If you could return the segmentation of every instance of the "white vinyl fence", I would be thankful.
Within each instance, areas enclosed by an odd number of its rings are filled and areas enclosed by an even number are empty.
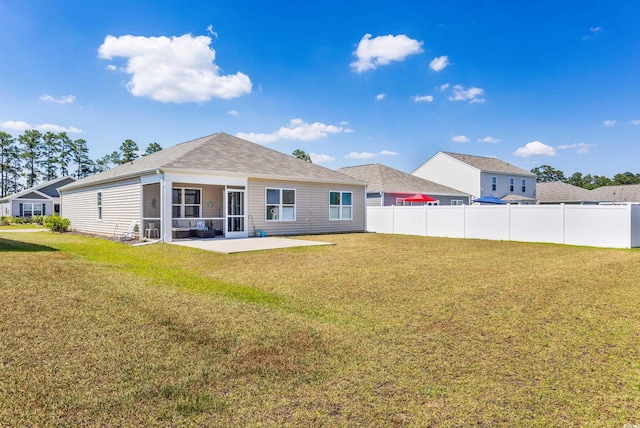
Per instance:
[[[381,233],[444,237],[555,243],[562,244],[614,248],[631,248],[640,247],[640,205],[485,205],[397,207],[367,207],[367,231]]]

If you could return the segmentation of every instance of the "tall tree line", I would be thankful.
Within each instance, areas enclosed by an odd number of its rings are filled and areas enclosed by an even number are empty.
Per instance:
[[[613,185],[640,184],[640,174],[636,174],[629,172],[615,174],[612,179],[605,176],[588,174],[584,175],[580,172],[576,172],[567,178],[563,171],[554,168],[548,165],[542,165],[531,170],[532,173],[536,174],[538,182],[546,182],[561,181],[575,186],[584,188],[589,190],[604,186]]]
[[[50,132],[41,133],[37,130],[27,130],[16,138],[8,133],[0,131],[0,197],[4,197],[49,180],[69,175],[79,178],[83,178],[93,174],[107,170],[114,166],[133,161],[139,157],[140,150],[134,141],[127,139],[121,144],[120,149],[95,160],[90,159],[87,142],[83,139],[72,140],[65,132],[56,133]],[[147,146],[143,156],[162,150],[162,146],[154,142]]]

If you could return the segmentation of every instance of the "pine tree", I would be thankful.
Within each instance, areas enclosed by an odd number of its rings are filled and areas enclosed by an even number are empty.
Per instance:
[[[38,164],[43,168],[44,178],[45,181],[49,181],[57,178],[57,174],[59,158],[58,157],[60,144],[59,141],[59,135],[49,131],[44,134],[42,138],[42,158]]]
[[[36,130],[27,130],[17,138],[21,145],[20,149],[20,158],[23,160],[25,169],[26,184],[27,188],[32,187],[39,182],[41,176],[41,172],[38,168],[42,157],[42,134]]]
[[[133,161],[139,157],[138,153],[139,149],[137,145],[133,140],[127,139],[121,144],[120,149],[122,156],[120,163],[121,164],[127,163]]]
[[[144,156],[160,151],[163,149],[161,145],[156,142],[151,142],[147,147],[144,154],[142,155]]]
[[[83,178],[91,175],[93,163],[89,157],[87,144],[84,139],[78,139],[73,142],[71,154],[72,159],[76,165],[76,171],[73,175],[77,178]]]
[[[61,176],[65,176],[69,175],[69,168],[72,157],[73,141],[67,136],[66,132],[62,132],[58,134],[58,140],[59,144],[58,149],[58,163],[60,168],[60,172]]]
[[[0,132],[0,197],[4,197],[8,195],[8,190],[9,185],[8,181],[10,166],[9,168],[10,151],[15,148],[15,139],[9,134],[5,132]]]

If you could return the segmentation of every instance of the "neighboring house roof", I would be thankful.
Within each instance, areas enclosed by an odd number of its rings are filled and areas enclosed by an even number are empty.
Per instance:
[[[39,184],[14,194],[5,196],[4,198],[0,199],[0,202],[6,202],[10,200],[21,198],[22,199],[28,199],[33,197],[37,199],[51,199],[59,196],[56,188],[62,187],[76,180],[73,176],[65,176]]]
[[[367,192],[400,193],[422,193],[430,195],[445,195],[468,196],[467,194],[457,190],[401,171],[390,167],[379,164],[370,164],[358,166],[346,167],[338,169],[338,171],[351,176],[357,179],[368,183]]]
[[[596,200],[602,202],[640,202],[640,184],[630,184],[628,185],[613,185],[596,188],[590,191],[592,200]]]
[[[294,157],[224,133],[219,133],[175,145],[95,175],[83,179],[62,188],[66,190],[143,175],[156,171],[178,170],[260,178],[274,178],[286,180],[364,185],[365,183],[333,170],[298,159]]]
[[[538,201],[542,203],[569,203],[592,202],[596,202],[600,199],[589,190],[579,187],[560,181],[554,182],[539,182],[536,186],[536,196]]]
[[[500,199],[506,202],[536,202],[536,199],[529,198],[525,196],[514,194],[508,194]]]
[[[480,170],[483,172],[493,172],[497,173],[508,174],[532,176],[536,176],[535,174],[501,160],[497,158],[477,156],[472,155],[447,152],[440,152]]]

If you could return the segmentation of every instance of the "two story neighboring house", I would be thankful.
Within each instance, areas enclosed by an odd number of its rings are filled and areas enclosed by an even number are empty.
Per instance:
[[[536,195],[536,175],[530,172],[496,158],[477,156],[447,152],[438,152],[415,170],[411,174],[461,191],[470,195],[474,199],[485,196],[493,196],[510,203],[535,203]]]

